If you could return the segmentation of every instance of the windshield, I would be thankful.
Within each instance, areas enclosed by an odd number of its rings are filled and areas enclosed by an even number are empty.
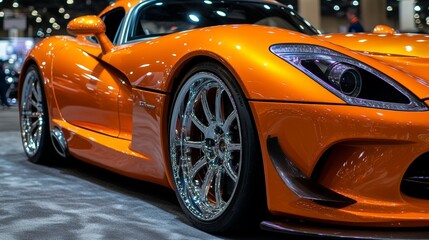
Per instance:
[[[240,1],[207,1],[159,2],[155,2],[151,4],[145,5],[138,11],[135,23],[130,35],[130,40],[150,37],[154,37],[176,32],[197,28],[220,25],[231,24],[253,24],[277,27],[292,30],[310,35],[319,34],[320,32],[291,9],[281,4],[262,2]]]

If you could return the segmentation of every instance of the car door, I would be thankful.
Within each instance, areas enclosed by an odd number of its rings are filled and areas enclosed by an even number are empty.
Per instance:
[[[102,50],[97,42],[80,38],[75,39],[77,40],[68,41],[62,49],[58,50],[53,61],[53,78],[56,100],[62,116],[66,121],[80,127],[116,137],[120,136],[120,128],[119,111],[120,105],[126,103],[127,99],[123,100],[123,96],[128,94],[120,94],[129,91],[124,83],[124,78],[121,73],[110,66],[106,63],[109,56],[102,54]],[[117,8],[105,14],[102,18],[105,22],[107,28],[106,35],[114,42],[117,31],[126,12],[121,8]]]

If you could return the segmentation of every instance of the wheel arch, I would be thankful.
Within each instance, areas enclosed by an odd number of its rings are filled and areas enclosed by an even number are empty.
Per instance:
[[[35,65],[38,66],[36,60],[32,57],[28,57],[24,63],[21,69],[20,76],[19,75],[18,90],[18,102],[22,101],[21,100],[22,88],[22,84],[25,78],[25,74],[31,65]]]
[[[57,52],[62,49],[64,45],[64,41],[68,41],[71,37],[63,36],[57,36],[53,37],[47,38],[38,43],[31,51],[23,64],[19,80],[19,85],[23,85],[22,84],[25,78],[25,74],[30,67],[34,65],[41,77],[43,86],[44,94],[45,92],[48,107],[49,121],[50,126],[52,126],[52,119],[62,119],[60,112],[57,107],[56,101],[56,97],[55,93],[53,89],[53,80],[52,76],[53,66],[53,60]],[[20,91],[18,97],[20,99]],[[19,92],[21,87],[19,86]]]
[[[220,65],[224,67],[235,79],[239,85],[245,96],[247,100],[248,98],[247,91],[240,77],[231,64],[222,57],[218,55],[211,52],[201,51],[202,52],[197,52],[189,54],[183,57],[176,65],[177,67],[174,68],[170,78],[167,90],[171,96],[174,96],[183,79],[187,72],[199,63],[204,62],[212,62]]]
[[[18,94],[18,100],[20,104],[21,98],[22,84],[26,77],[26,73],[31,66],[35,66],[40,76],[43,80],[42,82],[44,93],[45,93],[48,106],[48,112],[51,120],[52,119],[53,113],[55,112],[53,108],[55,106],[55,98],[52,86],[51,75],[51,64],[46,61],[38,61],[36,57],[30,55],[27,59],[23,65],[19,79]],[[42,64],[45,63],[45,66],[41,67]],[[51,122],[50,120],[50,126]]]

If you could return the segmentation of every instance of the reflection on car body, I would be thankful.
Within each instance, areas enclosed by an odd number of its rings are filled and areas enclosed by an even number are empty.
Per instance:
[[[429,207],[427,195],[428,173],[427,154],[429,150],[427,134],[429,79],[425,71],[428,64],[428,36],[403,34],[322,34],[294,11],[273,1],[117,1],[97,16],[85,16],[72,20],[67,30],[78,37],[60,36],[46,39],[35,46],[26,59],[20,79],[20,117],[24,149],[31,162],[45,163],[54,156],[71,156],[131,177],[159,184],[173,189],[186,216],[197,228],[214,233],[235,231],[260,223],[264,229],[308,234],[313,236],[424,238],[428,235],[420,228],[429,226]],[[323,223],[319,226],[303,224],[307,221]],[[364,227],[380,227],[373,231],[364,231]]]

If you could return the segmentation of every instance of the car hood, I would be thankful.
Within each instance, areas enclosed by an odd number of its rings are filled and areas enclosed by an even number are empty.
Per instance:
[[[392,55],[398,55],[412,57],[422,57],[429,58],[429,35],[419,34],[381,34],[361,33],[359,34],[333,34],[316,36],[317,38],[357,51],[365,53]]]
[[[387,65],[404,73],[413,78],[422,85],[429,87],[429,75],[427,71],[429,64],[429,35],[419,34],[382,34],[360,33],[358,34],[336,34],[322,35],[315,37],[321,40],[336,44],[349,49],[355,52],[374,58]],[[429,99],[429,93],[421,94],[417,94],[420,99]],[[392,75],[391,77],[395,79]]]

